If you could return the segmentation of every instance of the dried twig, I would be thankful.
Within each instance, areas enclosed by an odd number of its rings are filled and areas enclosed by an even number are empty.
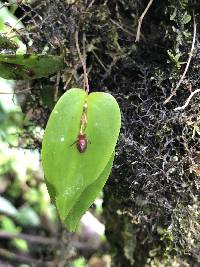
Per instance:
[[[152,4],[154,0],[150,0],[147,6],[142,14],[138,20],[138,25],[136,38],[135,42],[138,42],[140,38],[140,35],[142,22],[145,16],[148,11],[148,10]]]
[[[96,0],[92,0],[88,6],[86,10],[86,11],[90,9],[94,3],[95,1]]]
[[[132,32],[124,28],[118,23],[112,19],[110,19],[111,22],[123,31],[129,35],[133,37],[135,37],[135,34]]]
[[[194,28],[193,35],[193,39],[191,49],[190,51],[188,60],[184,71],[178,83],[174,89],[173,89],[171,94],[170,95],[164,102],[164,104],[168,103],[175,94],[176,96],[176,93],[178,89],[182,83],[188,70],[193,54],[194,48],[195,48],[196,32],[197,25],[195,19],[195,15],[193,15],[194,17],[193,22],[194,20],[193,27]]]
[[[9,38],[9,36],[12,32],[22,20],[23,20],[29,15],[33,12],[34,9],[29,10],[31,11],[26,12],[23,16],[18,19],[16,23],[12,26],[11,27],[7,33],[6,32],[6,36],[8,36]],[[42,6],[42,3],[38,5],[37,8]]]
[[[16,3],[5,3],[0,6],[0,11],[2,8],[9,7],[15,4]]]
[[[2,248],[0,248],[0,258],[3,259],[9,260],[11,262],[16,263],[21,263],[33,265],[39,267],[51,267],[55,266],[53,262],[45,263],[45,262],[41,260],[37,260],[27,255],[21,255],[14,253]]]
[[[107,69],[96,53],[94,50],[94,49],[91,51],[101,66],[104,70],[105,71],[107,71]]]
[[[175,107],[174,111],[184,110],[189,104],[189,103],[194,95],[200,92],[200,89],[196,89],[195,91],[191,93],[184,105],[176,108]]]
[[[25,240],[30,243],[38,244],[49,245],[55,245],[57,244],[57,240],[52,238],[50,238],[39,236],[35,236],[27,234],[17,233],[18,234],[12,233],[11,233],[4,231],[0,231],[0,240],[1,238],[10,239],[17,238]]]

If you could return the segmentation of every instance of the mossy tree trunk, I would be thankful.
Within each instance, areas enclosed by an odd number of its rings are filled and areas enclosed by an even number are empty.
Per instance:
[[[113,266],[198,266],[200,260],[199,227],[198,176],[197,170],[199,145],[199,133],[193,128],[200,124],[200,111],[199,106],[200,94],[195,95],[187,108],[178,112],[173,109],[183,105],[190,94],[190,89],[193,91],[199,87],[199,55],[197,38],[192,62],[182,85],[178,89],[177,94],[166,105],[164,102],[176,86],[184,70],[191,48],[194,29],[193,12],[197,13],[197,7],[190,5],[189,1],[154,1],[143,21],[141,39],[140,43],[134,43],[134,39],[124,29],[136,29],[136,19],[146,6],[148,1],[141,1],[137,4],[122,4],[120,15],[124,17],[119,22],[115,12],[111,12],[113,21],[117,21],[122,27],[117,28],[117,37],[113,38],[118,41],[119,47],[122,54],[116,61],[108,75],[101,84],[95,84],[96,87],[107,88],[113,92],[120,103],[123,116],[123,124],[115,164],[112,175],[105,188],[104,208],[106,220],[106,232],[114,255]]]
[[[200,55],[198,38],[200,1],[178,0],[159,1],[155,0],[145,16],[142,24],[140,42],[135,43],[138,19],[148,4],[148,0],[132,1],[124,0],[96,1],[86,10],[85,1],[79,1],[72,5],[65,1],[57,1],[56,9],[60,4],[59,14],[55,9],[45,18],[48,24],[54,17],[56,26],[56,15],[67,25],[51,32],[63,40],[69,51],[67,60],[72,67],[66,70],[65,76],[72,74],[68,87],[77,87],[81,80],[76,78],[80,75],[81,66],[77,64],[78,57],[73,37],[75,28],[79,24],[80,38],[84,32],[86,37],[87,65],[89,72],[90,87],[92,91],[109,91],[117,98],[121,108],[122,116],[122,128],[112,175],[106,185],[104,192],[104,212],[106,224],[106,233],[111,249],[113,257],[113,266],[133,267],[154,266],[198,266],[200,261],[199,226],[199,209],[198,176],[200,172],[198,164],[200,147],[200,94],[195,94],[187,107],[180,111],[173,111],[177,107],[183,105],[192,91],[199,88],[199,79]],[[183,83],[178,89],[176,94],[166,105],[164,102],[178,82],[184,70],[191,49],[194,29],[194,13],[196,17],[197,33],[193,58]],[[45,38],[51,38],[49,24],[43,27],[47,34],[42,33]],[[47,105],[46,94],[42,99]],[[38,87],[32,93],[38,95]],[[43,82],[43,90],[47,85]],[[61,87],[60,94],[64,93]]]

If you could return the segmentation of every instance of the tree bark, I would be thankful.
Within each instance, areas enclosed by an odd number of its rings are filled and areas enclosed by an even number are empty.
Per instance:
[[[80,71],[80,64],[77,65],[78,58],[74,40],[74,29],[78,27],[81,41],[82,34],[85,33],[86,39],[87,64],[91,91],[102,91],[111,92],[117,99],[121,107],[122,119],[122,127],[112,174],[106,185],[104,192],[104,212],[106,224],[106,233],[113,256],[113,266],[139,267],[148,266],[197,266],[200,262],[200,249],[199,202],[198,181],[200,173],[200,127],[200,110],[199,106],[200,94],[196,94],[185,109],[176,112],[174,108],[183,105],[192,91],[199,88],[199,72],[200,56],[198,34],[195,40],[195,46],[192,59],[183,82],[168,103],[163,104],[176,86],[183,72],[190,53],[194,31],[194,16],[197,24],[197,34],[199,30],[199,18],[198,13],[200,6],[199,1],[179,0],[153,1],[142,22],[140,41],[135,43],[138,20],[148,4],[148,0],[138,1],[115,0],[105,1],[101,0],[92,2],[78,1],[74,5],[64,4],[69,1],[57,1],[60,5],[62,15],[58,18],[65,23],[69,23],[65,27],[54,24],[49,28],[42,27],[50,34],[39,32],[44,38],[53,40],[54,34],[64,42],[70,52],[67,59],[70,67],[65,72],[68,78],[72,72],[71,79],[68,86],[74,87],[81,86]],[[51,10],[51,15],[47,15],[47,21],[53,19],[57,14],[55,10]],[[59,94],[64,92],[60,87]],[[48,82],[42,83],[44,88]],[[45,103],[46,95],[42,101]]]

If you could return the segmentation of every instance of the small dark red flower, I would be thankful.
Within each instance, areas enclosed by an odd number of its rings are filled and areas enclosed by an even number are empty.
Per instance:
[[[80,153],[84,153],[86,151],[88,142],[86,135],[87,134],[79,134],[76,142],[76,146],[78,150]]]

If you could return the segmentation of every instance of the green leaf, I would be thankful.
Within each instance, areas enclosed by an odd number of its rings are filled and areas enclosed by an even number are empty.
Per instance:
[[[190,22],[192,17],[191,16],[190,14],[185,13],[182,17],[182,23],[185,24],[189,23]]]
[[[70,231],[75,231],[77,227],[77,225],[85,211],[89,208],[96,198],[100,193],[107,180],[109,176],[111,171],[114,158],[114,153],[113,153],[108,163],[103,171],[97,179],[84,190],[78,200],[73,207],[67,217],[65,221],[65,223]]]
[[[40,55],[26,54],[19,54],[15,55],[5,54],[0,54],[0,76],[5,79],[20,80],[29,80],[36,79],[44,77],[48,77],[50,75],[55,73],[64,68],[64,61],[63,56],[50,55],[38,54]]]
[[[79,258],[73,261],[72,266],[73,267],[88,267],[87,263],[85,259],[81,257],[82,258]]]
[[[2,229],[8,232],[13,233],[18,233],[20,229],[18,229],[20,228],[16,226],[12,219],[9,218],[5,216],[1,216],[0,218],[1,228]]]
[[[20,251],[23,252],[28,252],[28,246],[26,241],[22,239],[16,238],[14,238],[11,243]]]
[[[5,230],[6,232],[13,233],[18,233],[20,232],[20,228],[16,226],[14,222],[9,218],[4,216],[1,216],[0,222],[1,224],[1,229]],[[15,247],[21,251],[25,252],[29,249],[28,248],[26,241],[21,239],[15,238],[13,238],[11,242]]]
[[[82,89],[71,89],[62,96],[54,108],[51,114],[46,128],[42,146],[42,161],[47,185],[50,196],[57,208],[62,221],[66,223],[69,228],[73,230],[75,228],[80,217],[92,203],[105,183],[111,169],[112,161],[111,157],[114,151],[120,128],[120,112],[119,107],[116,101],[110,94],[97,92],[91,93],[88,97]],[[80,153],[74,143],[79,135],[81,118],[85,101],[87,101],[88,108],[87,115],[87,124],[85,132],[88,140],[88,145],[85,153]],[[94,194],[90,191],[94,189]],[[73,215],[75,216],[73,221]]]

